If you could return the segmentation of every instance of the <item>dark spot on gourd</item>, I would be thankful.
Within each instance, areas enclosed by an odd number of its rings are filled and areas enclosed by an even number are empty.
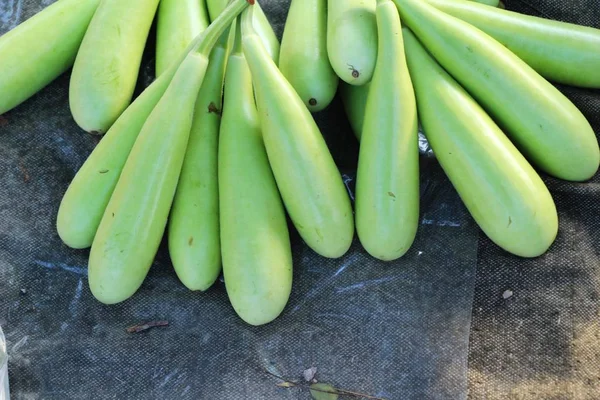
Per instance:
[[[470,46],[466,46],[467,51],[470,51],[468,52],[473,53],[474,52],[472,48]]]
[[[208,113],[213,113],[218,115],[221,116],[221,110],[216,106],[214,102],[211,102],[208,107]]]
[[[508,222],[508,226],[506,227],[510,227],[512,223],[512,219],[509,215]]]
[[[388,195],[393,198],[395,199],[396,197],[394,193],[392,192],[388,192]]]
[[[112,214],[113,219],[115,216],[114,211]]]
[[[356,79],[360,77],[360,72],[354,68],[354,66],[348,64],[349,69],[352,71],[352,77]]]
[[[98,172],[101,174],[105,174],[109,172],[109,170],[105,169]]]
[[[188,241],[188,245],[191,246],[192,246],[194,239],[193,237],[190,237]]]
[[[314,107],[315,106],[318,104],[317,100],[315,98],[311,98],[309,101],[309,105]]]
[[[95,130],[88,132],[92,135],[99,136],[103,135],[103,132],[98,130]]]

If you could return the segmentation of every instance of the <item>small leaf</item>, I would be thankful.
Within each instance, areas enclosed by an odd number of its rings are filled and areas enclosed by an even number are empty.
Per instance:
[[[338,400],[339,398],[338,394],[336,389],[330,385],[322,383],[317,383],[310,386],[311,390],[310,391],[312,396],[314,400]]]
[[[279,387],[284,388],[289,388],[297,386],[293,383],[289,382],[285,381],[287,382],[282,382],[276,385]]]

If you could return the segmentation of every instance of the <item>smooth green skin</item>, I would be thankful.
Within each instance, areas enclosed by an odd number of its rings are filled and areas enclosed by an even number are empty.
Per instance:
[[[219,130],[221,121],[219,113],[222,107],[223,84],[228,55],[227,40],[229,36],[227,31],[212,52],[207,73],[196,103],[195,113],[184,162],[170,216],[168,234],[169,253],[175,270],[182,283],[189,289],[195,291],[205,291],[213,285],[221,271],[221,253],[219,236],[218,157]]]
[[[295,89],[311,112],[317,112],[323,110],[332,102],[337,90],[339,79],[330,63],[327,51],[327,0],[293,0],[291,3],[284,30],[281,46],[279,66],[282,73]]]
[[[347,83],[360,86],[369,82],[372,78],[377,58],[377,24],[375,14],[376,0],[328,0],[327,43],[327,50],[332,67],[340,78]]]
[[[401,25],[397,8],[391,0],[378,0],[376,13],[379,37],[378,60],[369,92],[360,147],[356,187],[356,227],[359,239],[366,251],[374,257],[384,261],[392,261],[404,255],[413,244],[419,224],[419,161],[417,108],[413,87],[405,59]]]
[[[205,2],[205,0],[160,0],[157,16],[156,59],[155,73],[158,77],[170,66],[173,61],[178,59],[184,52],[191,41],[199,34],[207,28],[210,22]]]
[[[495,119],[529,160],[540,169],[555,177],[572,181],[585,181],[595,174],[600,164],[600,151],[594,131],[584,116],[570,100],[517,56],[493,38],[469,24],[445,13],[422,0],[394,0],[399,9],[403,23],[410,28],[437,60]]]
[[[81,249],[90,247],[108,203],[132,148],[146,120],[163,95],[181,63],[185,60],[186,54],[182,54],[179,59],[144,91],[121,116],[99,143],[75,176],[64,196],[59,209],[57,221],[57,230],[64,243],[73,248]],[[186,52],[204,48],[205,54],[209,54],[214,44],[225,30],[231,25],[231,21],[249,4],[244,0],[235,0],[230,9],[224,13],[189,45]]]
[[[270,163],[286,208],[294,224],[304,241],[316,252],[324,257],[335,258],[340,257],[347,252],[352,242],[354,231],[353,213],[349,197],[339,171],[315,122],[302,100],[269,57],[260,40],[254,33],[251,27],[251,7],[243,15],[242,21],[243,43],[244,53],[252,73],[261,127]]]
[[[101,0],[60,0],[49,6],[34,16],[0,37],[0,94],[0,115],[16,107],[46,86],[72,66],[88,26]]]
[[[259,119],[255,103],[250,72],[246,61],[242,53],[236,52],[230,58],[227,69],[225,101],[219,143],[219,177],[221,238],[225,284],[230,301],[237,314],[247,323],[255,326],[269,323],[279,316],[288,302],[292,287],[293,271],[292,253],[285,212],[262,139]]]
[[[69,100],[71,112],[77,124],[85,131],[96,134],[104,134],[125,110],[130,104],[137,81],[141,60],[151,25],[160,0],[103,0],[94,15],[79,50],[72,71],[69,92]]]
[[[147,120],[133,148],[103,217],[91,249],[89,263],[89,285],[94,296],[101,302],[107,304],[116,304],[129,298],[138,290],[149,271],[163,236],[186,151],[189,136],[193,121],[194,107],[208,64],[207,56],[192,52],[181,65],[167,90]]]
[[[543,76],[552,81],[569,85],[590,88],[600,88],[600,29],[593,28],[526,15],[510,11],[488,7],[468,1],[456,0],[427,0],[439,9],[471,24],[493,37],[513,52]]]
[[[367,102],[369,94],[370,83],[360,86],[356,86],[341,82],[339,88],[340,94],[345,111],[355,137],[360,141],[362,133]]]
[[[254,27],[257,33],[270,56],[277,65],[279,63],[280,53],[280,43],[269,21],[261,7],[258,1],[254,5],[255,9],[254,16]],[[226,6],[229,0],[206,0],[211,20],[215,20]]]
[[[536,257],[546,252],[555,239],[558,231],[558,219],[556,207],[548,190],[539,176],[533,168],[481,107],[432,57],[408,29],[403,29],[405,45],[409,68],[416,92],[419,115],[429,141],[438,160],[474,219],[489,238],[506,251],[522,257]]]

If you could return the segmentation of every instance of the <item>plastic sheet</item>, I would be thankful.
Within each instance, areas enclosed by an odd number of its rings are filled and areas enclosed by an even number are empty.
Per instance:
[[[6,347],[6,340],[3,332],[0,326],[0,400],[10,400],[9,386],[8,375],[8,357]]]

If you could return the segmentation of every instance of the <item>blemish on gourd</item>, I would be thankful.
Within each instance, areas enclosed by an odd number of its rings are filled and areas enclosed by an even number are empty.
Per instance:
[[[389,196],[395,199],[396,197],[394,193],[392,192],[388,192],[388,196]]]
[[[510,227],[512,223],[512,219],[509,215],[508,222],[507,228],[508,227]]]
[[[214,102],[211,102],[208,107],[208,113],[213,113],[218,115],[221,116],[221,110],[216,106]]]
[[[188,241],[188,245],[191,246],[192,246],[194,239],[193,237],[190,237]]]
[[[107,169],[102,169],[104,170],[100,170],[99,173],[101,174],[105,174],[109,172],[109,170]]]
[[[349,64],[348,65],[349,68],[352,72],[352,77],[356,79],[360,77],[360,72],[354,68],[355,67]]]
[[[309,105],[314,107],[315,106],[318,104],[317,100],[315,98],[311,98],[308,103],[309,103]]]

